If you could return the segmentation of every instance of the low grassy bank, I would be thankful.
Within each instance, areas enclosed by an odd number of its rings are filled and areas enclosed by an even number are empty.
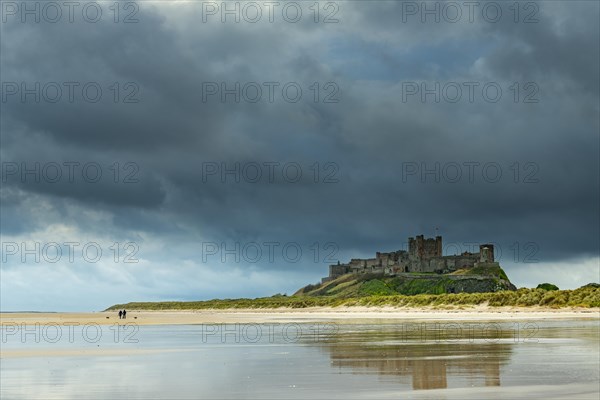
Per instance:
[[[372,295],[346,298],[323,296],[319,297],[299,296],[277,296],[253,299],[231,299],[184,302],[135,302],[111,306],[106,311],[122,309],[133,310],[187,310],[220,309],[300,308],[315,307],[368,306],[416,307],[423,306],[443,307],[444,306],[487,305],[495,307],[504,306],[544,306],[552,308],[571,307],[580,307],[585,308],[600,307],[600,287],[583,287],[575,290],[557,290],[549,291],[542,289],[520,289],[516,291],[503,291],[488,293],[431,294],[409,295]]]

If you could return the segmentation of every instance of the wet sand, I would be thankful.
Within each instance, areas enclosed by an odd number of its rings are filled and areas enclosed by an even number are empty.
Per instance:
[[[416,399],[444,398],[448,399],[598,399],[600,389],[598,376],[600,309],[489,308],[477,307],[451,310],[353,307],[341,308],[127,312],[127,320],[120,320],[115,312],[79,313],[5,313],[0,315],[2,327],[0,398],[29,399],[67,399],[94,398],[224,398],[298,399],[302,398],[377,399],[397,398]],[[78,325],[72,331],[61,324]],[[58,334],[52,324],[60,325]]]
[[[66,357],[111,357],[120,356],[143,355],[164,354],[162,353],[185,351],[187,350],[169,349],[147,349],[125,348],[108,348],[104,347],[90,348],[84,348],[76,347],[74,348],[47,348],[37,349],[33,348],[23,349],[4,349],[0,350],[0,358],[4,359],[17,358],[31,358]]]

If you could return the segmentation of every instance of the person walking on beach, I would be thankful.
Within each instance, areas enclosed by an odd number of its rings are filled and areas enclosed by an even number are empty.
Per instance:
[[[126,320],[126,310],[123,310],[122,315],[124,320],[125,318]]]
[[[122,317],[122,312],[120,309],[118,315],[119,315],[119,319],[123,318]]]

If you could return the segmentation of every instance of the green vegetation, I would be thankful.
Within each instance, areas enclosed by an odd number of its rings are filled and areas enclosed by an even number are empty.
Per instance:
[[[548,291],[552,291],[559,290],[558,286],[548,283],[542,283],[537,286],[537,289],[542,289]]]
[[[600,288],[600,283],[589,283],[583,286],[581,287],[584,288]]]
[[[408,280],[400,278],[393,278],[391,282],[397,293],[408,295],[429,294],[443,294],[450,290],[446,289],[453,283],[448,278],[428,279],[410,279]]]
[[[386,295],[390,295],[398,293],[383,281],[378,279],[374,279],[365,282],[361,285],[358,290],[361,295],[366,296],[373,295],[371,296]],[[351,283],[350,281],[345,284]]]
[[[384,281],[367,284],[364,289],[365,295],[353,297],[296,295],[292,296],[277,296],[265,298],[249,299],[233,299],[185,302],[153,302],[118,304],[106,309],[109,311],[121,309],[134,310],[190,310],[213,309],[268,308],[291,308],[357,306],[372,306],[417,307],[423,306],[440,307],[453,306],[460,307],[487,304],[491,306],[543,306],[555,308],[566,307],[600,307],[600,288],[587,285],[575,290],[561,290],[549,291],[542,289],[524,289],[482,293],[434,294],[402,295],[370,294],[369,290],[377,293],[386,292]]]
[[[449,275],[475,275],[490,276],[495,277],[499,279],[509,280],[506,274],[502,268],[498,266],[479,266],[466,269],[461,269],[454,272]]]
[[[504,271],[498,265],[484,265],[473,268],[458,270],[450,274],[424,273],[405,273],[394,277],[381,274],[348,274],[320,285],[309,285],[296,292],[295,296],[321,297],[319,296],[350,298],[378,295],[408,295],[458,293],[493,292],[516,289],[509,281]]]

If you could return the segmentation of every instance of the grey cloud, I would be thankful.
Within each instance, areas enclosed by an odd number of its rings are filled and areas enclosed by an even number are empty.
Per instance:
[[[11,101],[2,103],[2,162],[95,161],[106,167],[115,162],[133,162],[140,167],[138,184],[118,185],[107,180],[94,185],[34,183],[10,179],[2,183],[2,234],[21,235],[61,218],[92,234],[105,234],[164,244],[166,251],[142,250],[152,267],[147,278],[157,283],[171,264],[199,259],[201,241],[295,241],[303,244],[336,242],[340,260],[399,248],[410,234],[431,234],[437,226],[448,242],[494,241],[506,249],[514,243],[538,243],[540,261],[562,261],[598,255],[598,27],[592,19],[598,6],[591,3],[563,8],[541,3],[540,23],[527,25],[504,21],[497,24],[402,24],[397,3],[343,2],[339,24],[325,27],[312,24],[201,24],[186,7],[141,7],[140,23],[131,25],[57,25],[5,24],[1,41],[3,81],[96,81],[105,86],[113,82],[135,82],[140,88],[138,104],[115,104],[109,96],[98,103],[38,103]],[[305,92],[300,102],[202,102],[202,82],[294,82],[301,84]],[[431,82],[496,81],[505,89],[501,101],[422,102],[416,97],[402,101],[402,79]],[[203,163],[298,162],[304,171],[299,183],[289,183],[279,177],[273,182],[221,182],[217,174],[203,182]],[[417,174],[403,180],[403,166],[472,162],[500,164],[504,176],[497,183],[486,182],[479,173],[471,184],[464,168],[461,182],[422,182]],[[271,263],[234,266],[249,274],[253,272],[283,273],[294,267],[297,287],[326,269],[326,263],[306,262],[294,265]],[[510,87],[515,81],[539,84],[538,104],[513,103]],[[338,103],[313,102],[310,84],[335,82],[340,88]],[[337,183],[313,183],[311,165],[335,162]],[[40,219],[29,211],[37,201],[47,201],[58,215]],[[112,217],[97,225],[78,217],[85,209],[101,211]],[[356,74],[345,60],[357,60],[376,67]],[[524,183],[527,162],[536,166],[535,183]],[[519,182],[513,182],[513,163],[519,162]],[[250,292],[267,294],[268,283]],[[155,289],[176,297],[176,288]],[[228,267],[221,263],[207,264],[208,270]]]

